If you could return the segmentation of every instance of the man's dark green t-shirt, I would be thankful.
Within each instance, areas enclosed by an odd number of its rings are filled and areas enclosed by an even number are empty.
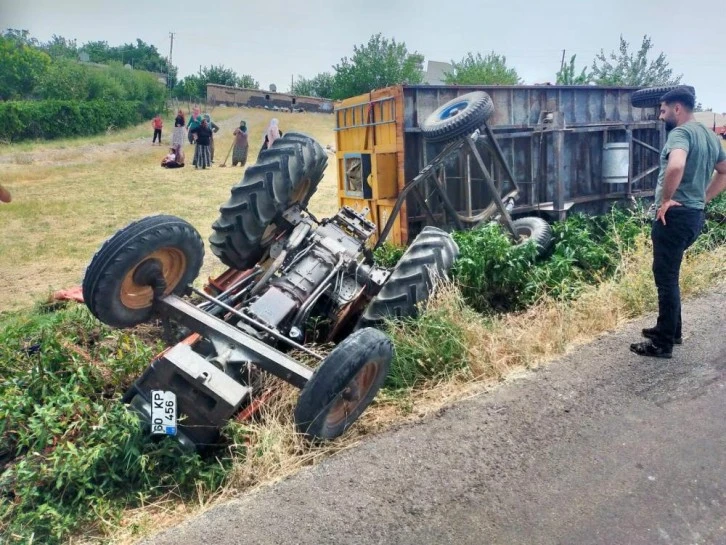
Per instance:
[[[669,153],[674,149],[681,149],[687,152],[686,164],[682,180],[673,197],[674,200],[689,208],[704,209],[706,189],[712,178],[715,166],[719,162],[726,160],[726,154],[716,134],[697,121],[690,121],[671,130],[660,156],[660,170],[655,195],[655,203],[657,207],[661,205],[664,179]]]

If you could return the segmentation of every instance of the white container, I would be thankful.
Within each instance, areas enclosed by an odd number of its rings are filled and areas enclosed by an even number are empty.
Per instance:
[[[603,181],[612,184],[623,184],[628,182],[629,162],[629,144],[626,142],[614,142],[604,144],[603,149],[602,171]]]

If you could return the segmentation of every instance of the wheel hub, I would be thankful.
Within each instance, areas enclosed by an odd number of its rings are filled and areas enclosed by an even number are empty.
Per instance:
[[[348,418],[365,398],[372,387],[379,372],[379,363],[376,361],[369,361],[362,367],[341,392],[331,408],[326,418],[326,425],[330,427],[335,427]]]
[[[135,309],[147,308],[153,304],[154,296],[154,286],[159,286],[162,280],[165,285],[162,295],[167,295],[173,291],[183,276],[187,266],[185,254],[180,249],[168,247],[156,250],[133,267],[125,276],[120,289],[120,299],[123,305],[128,308]],[[155,261],[160,271],[160,279],[149,278],[147,274],[137,274],[140,268],[151,261]]]

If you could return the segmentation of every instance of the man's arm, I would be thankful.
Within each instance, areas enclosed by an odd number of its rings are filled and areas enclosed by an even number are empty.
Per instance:
[[[726,189],[726,161],[718,162],[715,167],[716,172],[706,190],[706,203],[710,202],[714,198]]]

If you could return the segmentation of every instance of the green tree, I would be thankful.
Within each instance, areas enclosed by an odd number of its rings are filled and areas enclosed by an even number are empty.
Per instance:
[[[70,40],[54,34],[51,39],[47,42],[40,44],[40,48],[47,53],[52,59],[62,58],[78,60],[79,52],[76,39]]]
[[[38,83],[46,72],[50,63],[50,57],[45,53],[29,45],[27,40],[19,40],[11,34],[0,35],[0,100],[6,100],[30,96],[34,91]]]
[[[394,39],[388,40],[379,33],[372,36],[366,45],[354,46],[354,53],[351,59],[344,57],[339,64],[334,65],[335,74],[334,78],[335,84],[332,98],[341,99],[368,92],[375,89],[397,84],[410,84],[423,82],[423,55],[414,52],[410,54],[403,42],[399,43]]]
[[[470,51],[459,63],[452,61],[453,71],[445,74],[445,82],[450,84],[469,85],[515,85],[520,83],[521,81],[515,69],[507,67],[505,56],[491,52],[484,57],[478,52],[475,57]]]
[[[607,56],[602,48],[593,61],[591,78],[594,82],[600,85],[647,86],[658,86],[675,85],[681,82],[682,75],[674,76],[665,56],[662,52],[653,60],[649,62],[649,54],[653,48],[652,39],[645,34],[640,49],[636,52],[630,53],[628,44],[621,34],[619,50],[617,53],[613,51]]]
[[[203,81],[205,86],[208,83],[231,86],[235,86],[240,79],[234,70],[226,68],[222,65],[216,66],[213,65],[209,67],[203,67],[200,72],[200,76]]]
[[[563,65],[560,71],[557,72],[556,83],[560,85],[585,85],[590,82],[591,76],[587,72],[587,67],[583,68],[578,76],[575,67],[576,55],[572,55],[568,64]]]
[[[199,75],[190,75],[181,79],[173,89],[173,96],[180,98],[200,98],[206,96],[206,84]]]
[[[249,89],[259,89],[259,82],[252,77],[251,75],[247,74],[242,74],[237,80],[236,85],[239,87]]]
[[[47,71],[39,81],[38,90],[40,96],[45,99],[76,100],[83,100],[88,99],[89,89],[89,72],[88,67],[66,58],[60,58],[53,61]]]
[[[292,87],[291,93],[296,95],[317,97],[322,98],[332,98],[334,92],[335,78],[330,72],[324,72],[318,74],[311,79],[307,79],[299,75]]]

